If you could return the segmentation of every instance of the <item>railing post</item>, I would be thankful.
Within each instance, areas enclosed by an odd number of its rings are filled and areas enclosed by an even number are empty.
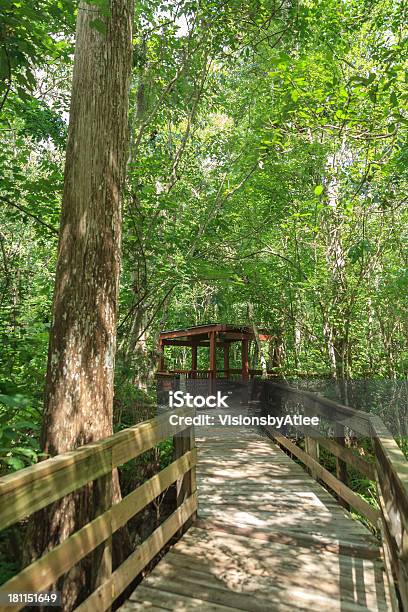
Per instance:
[[[319,444],[315,438],[307,435],[305,438],[305,449],[308,455],[317,462],[319,462]],[[311,466],[310,470],[311,474],[314,479],[317,479],[317,473]]]
[[[94,550],[92,561],[92,582],[94,590],[110,579],[112,572],[112,531],[110,525],[110,536]],[[95,518],[104,513],[112,507],[113,493],[113,472],[109,471],[108,473],[94,481],[93,485],[94,503],[94,514]]]
[[[189,497],[193,494],[196,494],[196,467],[195,465],[180,478],[176,482],[176,507],[178,507]],[[190,426],[173,437],[174,445],[174,458],[177,459],[189,451],[193,450],[195,447],[195,441],[194,426]],[[185,532],[188,527],[196,520],[196,513],[194,513],[183,526],[179,533],[179,535]]]
[[[341,459],[337,457],[336,460],[336,474],[338,479],[342,482],[346,484],[347,482],[347,466],[346,462]],[[345,440],[345,427],[339,423],[335,423],[334,428],[334,437],[338,444],[342,446],[342,447],[346,447]]]
[[[347,463],[338,457],[336,457],[336,475],[338,480],[347,485]],[[343,447],[346,447],[345,440],[345,427],[337,421],[334,425],[334,438],[337,443]],[[348,510],[350,509],[350,505],[339,497],[338,500],[341,505]]]

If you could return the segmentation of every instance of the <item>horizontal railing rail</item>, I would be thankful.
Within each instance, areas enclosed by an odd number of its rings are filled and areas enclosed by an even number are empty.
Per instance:
[[[404,455],[380,418],[376,416],[371,416],[372,436],[374,446],[376,463],[376,480],[381,516],[381,531],[387,565],[392,573],[398,587],[402,605],[404,611],[408,611],[408,463]]]
[[[230,378],[234,380],[238,379],[242,379],[243,376],[242,369],[234,368],[227,369],[216,369],[214,372],[208,369],[199,369],[195,370],[189,369],[177,369],[165,371],[157,371],[157,378],[162,378],[183,375],[188,379],[192,378],[203,379],[211,378],[210,377],[213,372],[216,378]],[[248,374],[251,378],[262,375],[262,370],[253,369],[249,369]],[[278,375],[273,371],[268,370],[267,373],[268,377],[275,377]]]
[[[318,416],[332,430],[332,435],[319,435],[318,431],[303,427],[304,437],[304,450],[291,437],[269,426],[264,427],[265,431],[282,447],[306,466],[314,478],[322,482],[337,495],[344,505],[353,507],[381,532],[385,564],[391,592],[394,593],[393,607],[397,610],[400,605],[404,611],[408,611],[408,462],[395,440],[379,417],[335,402],[319,395],[281,383],[256,380],[255,385],[265,413],[278,414],[282,409],[282,403],[290,401],[302,406],[305,416]],[[367,502],[347,485],[348,477],[347,466],[352,468],[370,480],[376,482],[378,509]],[[373,461],[369,461],[358,453],[358,449],[346,447],[345,441],[347,432],[354,432],[359,434],[362,440],[369,440],[373,449]],[[320,447],[324,448],[336,458],[336,476],[321,464]],[[396,591],[399,595],[399,605],[395,595]],[[359,438],[355,437],[355,446]]]
[[[176,509],[139,547],[113,572],[105,572],[101,583],[77,609],[82,611],[106,610],[176,533],[180,532],[195,516],[197,509],[197,499],[195,473],[196,457],[193,428],[184,426],[183,419],[178,419],[178,425],[169,425],[168,413],[122,431],[102,440],[46,460],[8,476],[0,478],[0,529],[7,527],[77,490],[87,483],[103,478],[102,484],[111,485],[113,470],[152,448],[158,443],[173,436],[175,451],[174,461],[115,504],[109,503],[99,515],[23,570],[0,587],[0,593],[40,592],[48,588],[86,556],[103,543],[109,543],[113,534],[176,482]],[[194,415],[194,409],[184,407],[171,412],[181,417]],[[20,610],[25,604],[13,604],[0,609]],[[111,557],[111,545],[105,547]],[[111,558],[107,564],[105,555],[104,564],[111,567]]]

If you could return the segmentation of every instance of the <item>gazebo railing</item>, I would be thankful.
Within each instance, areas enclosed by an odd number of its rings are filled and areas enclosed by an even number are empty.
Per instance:
[[[216,378],[222,378],[234,380],[242,379],[242,369],[230,368],[228,369],[218,369],[214,370],[204,369],[199,369],[195,370],[189,369],[176,369],[165,371],[157,371],[157,377],[169,377],[183,375],[188,379],[209,379],[213,373]],[[262,370],[254,369],[249,369],[248,372],[250,378],[262,375]],[[267,373],[268,377],[276,376],[275,371],[268,370]]]

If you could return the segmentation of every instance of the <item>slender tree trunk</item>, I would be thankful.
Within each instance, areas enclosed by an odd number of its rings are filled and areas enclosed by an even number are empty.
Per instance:
[[[342,234],[343,214],[339,206],[340,188],[338,174],[344,154],[344,144],[339,151],[329,158],[327,165],[327,169],[329,177],[327,187],[327,205],[324,217],[324,224],[326,232],[326,259],[329,275],[329,295],[331,295],[331,314],[327,312],[324,324],[324,334],[326,339],[328,352],[334,377],[341,380],[348,376],[349,340],[348,336],[349,318],[347,297],[348,291],[346,273],[346,257],[343,246]]]
[[[280,321],[278,321],[273,329],[273,338],[269,342],[269,368],[273,370],[280,370],[283,368],[285,357],[284,330]]]
[[[262,377],[265,378],[267,377],[267,364],[264,352],[261,343],[257,326],[255,322],[253,304],[250,302],[248,302],[248,313],[251,324],[253,331],[258,354],[261,366],[262,372]]]
[[[128,134],[128,101],[132,56],[133,0],[111,0],[109,17],[100,16],[97,6],[81,2],[78,11],[74,68],[57,265],[53,309],[53,323],[50,338],[45,395],[45,407],[42,432],[42,447],[47,454],[55,455],[110,435],[112,431],[113,379],[116,342],[116,319],[120,264],[121,222],[121,191],[125,170]],[[38,555],[58,544],[91,518],[94,512],[93,507],[103,493],[90,485],[77,494],[69,496],[41,513],[41,521],[37,518],[31,541],[31,553]],[[61,585],[64,611],[70,610],[81,595],[89,586],[91,571],[85,572],[83,566],[70,572]]]
[[[331,373],[334,378],[336,378],[337,369],[336,354],[334,346],[333,337],[333,333],[331,325],[329,323],[326,313],[324,313],[323,330],[326,343],[327,352],[330,365]]]
[[[148,325],[145,311],[142,308],[137,310],[133,320],[129,336],[130,336],[126,357],[127,363],[131,364],[134,373],[133,378],[133,384],[140,389],[146,391],[148,387],[149,375],[149,371],[152,366],[151,360],[148,353],[147,344]]]

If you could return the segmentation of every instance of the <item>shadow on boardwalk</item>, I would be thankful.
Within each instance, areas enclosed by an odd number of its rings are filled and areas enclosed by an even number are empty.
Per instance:
[[[351,518],[332,496],[277,446],[250,427],[212,427],[196,429],[198,453],[197,479],[199,506],[198,519],[135,591],[121,610],[143,610],[148,609],[226,611],[234,609],[262,612],[269,610],[327,610],[334,611],[391,610],[383,565],[377,540],[364,526]],[[247,415],[247,409],[243,407],[237,411]]]

